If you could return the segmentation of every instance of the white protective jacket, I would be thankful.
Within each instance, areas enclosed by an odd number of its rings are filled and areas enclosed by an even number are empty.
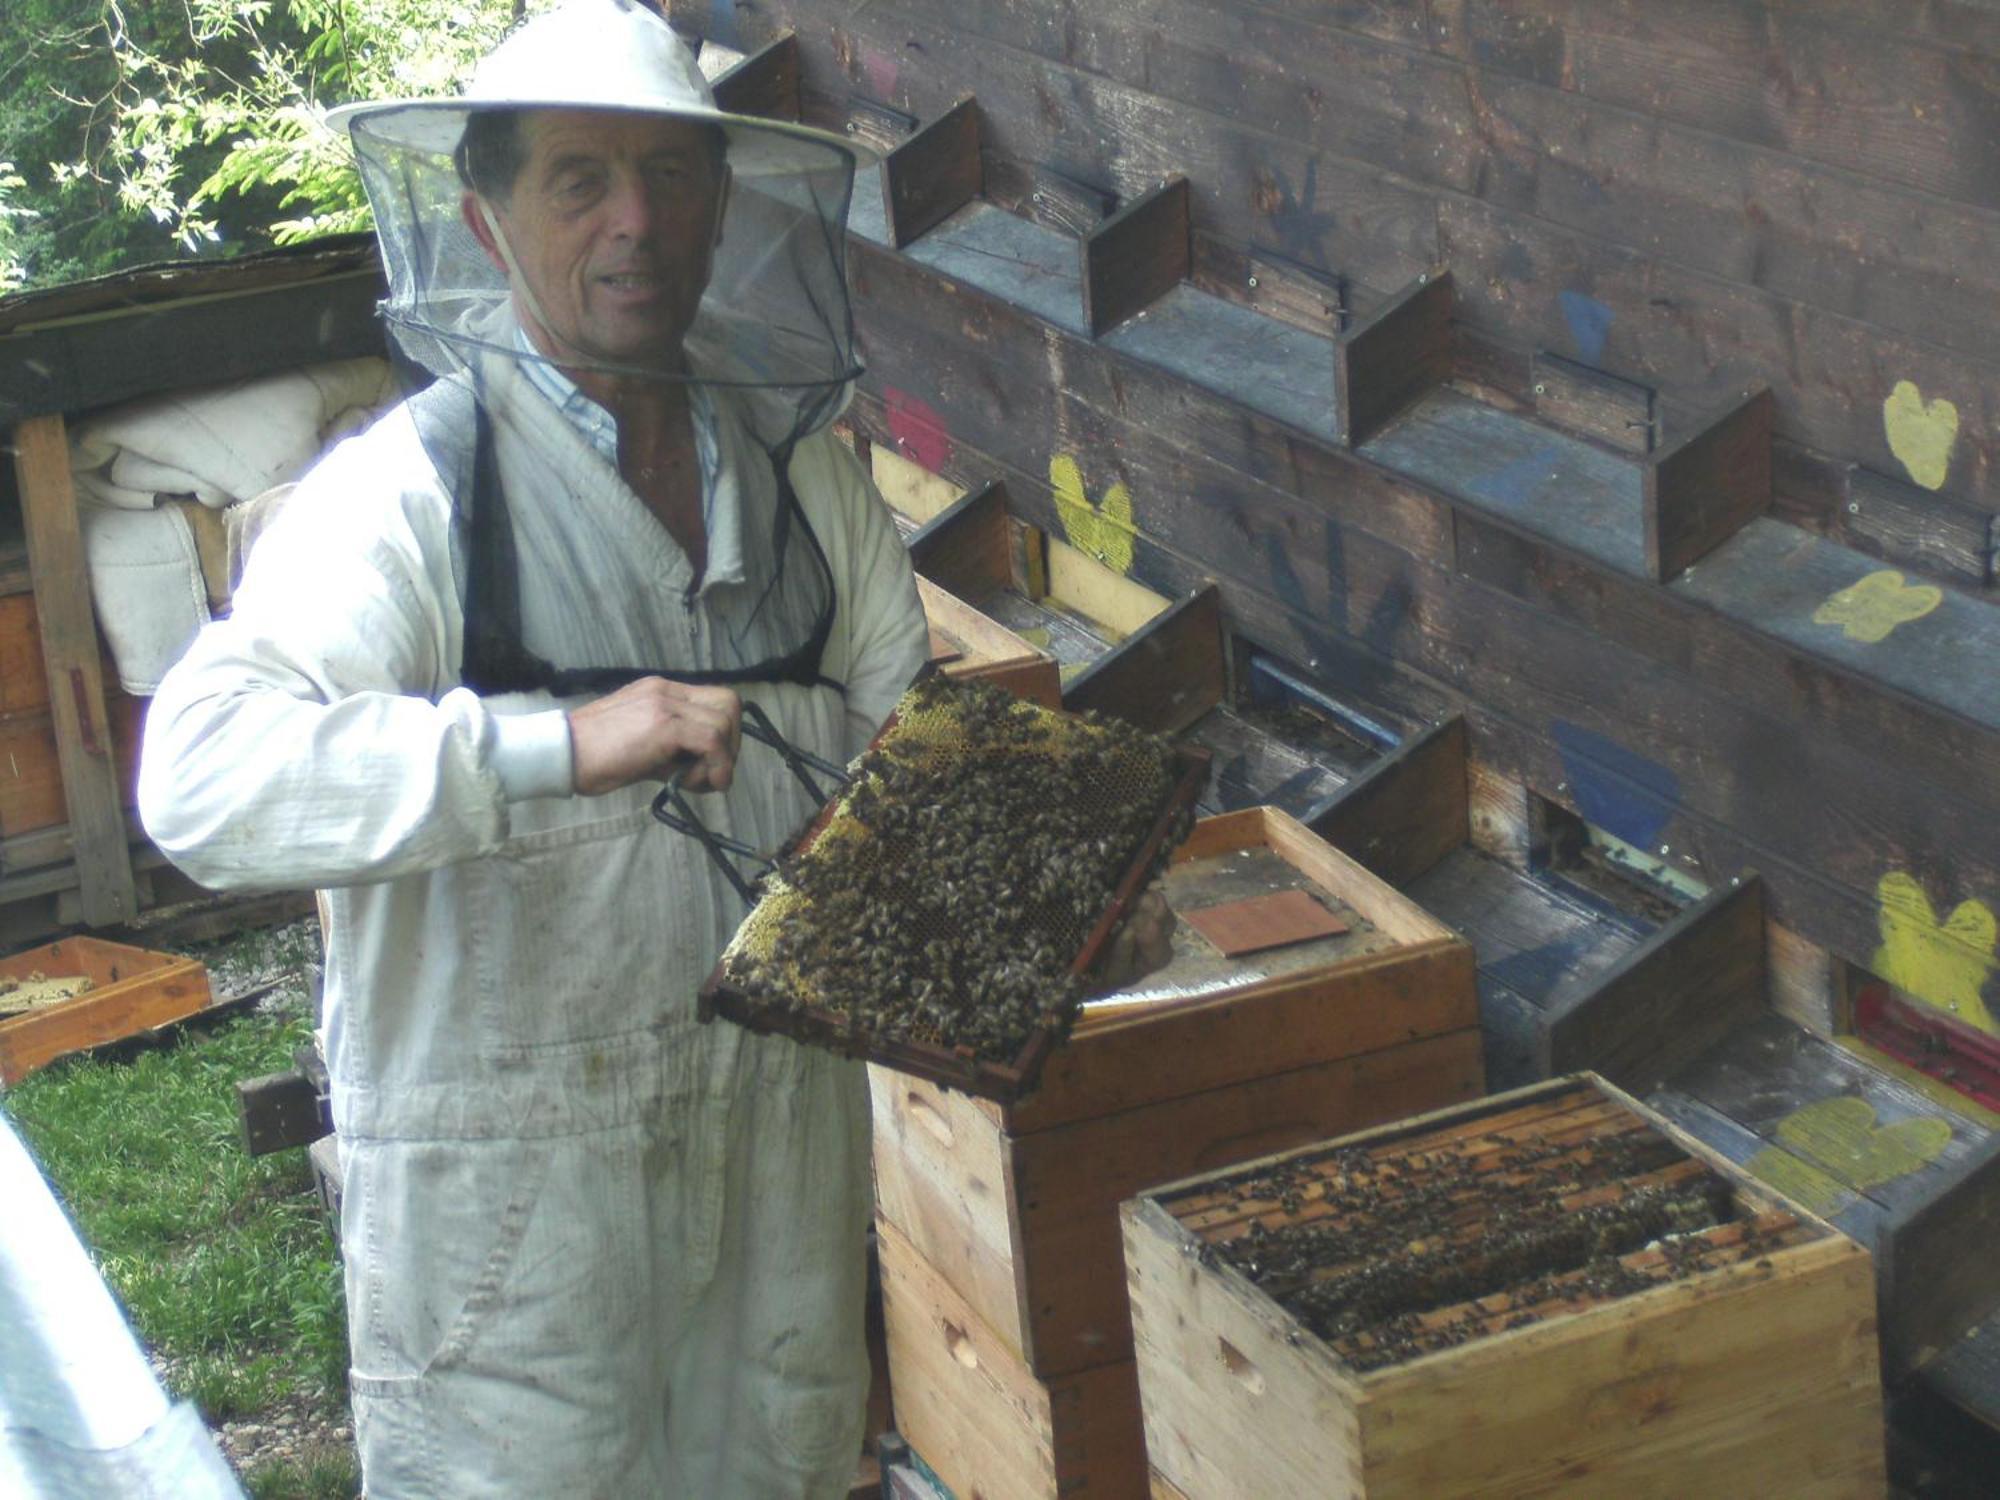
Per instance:
[[[209,626],[160,688],[148,719],[139,806],[149,835],[192,876],[220,890],[315,886],[329,890],[325,1040],[347,1181],[343,1220],[357,1425],[369,1494],[814,1496],[844,1492],[857,1449],[865,1365],[858,1332],[868,1183],[865,1084],[856,1064],[693,1018],[694,996],[744,912],[697,844],[651,820],[649,784],[595,798],[571,796],[567,725],[545,693],[482,699],[456,684],[463,622],[452,559],[450,503],[403,408],[330,455],[306,480],[252,557],[230,617]],[[696,596],[685,556],[614,470],[516,370],[499,369],[488,393],[520,562],[522,643],[542,657],[572,665],[731,664],[729,640],[764,577],[743,525],[775,504],[768,463],[718,394],[720,477],[711,499],[710,566]],[[801,440],[790,465],[795,491],[831,565],[839,606],[821,671],[845,686],[746,688],[794,744],[842,760],[863,747],[924,658],[926,633],[908,562],[887,512],[849,451],[824,431]],[[704,821],[757,847],[776,847],[812,808],[773,752],[746,741],[730,792],[697,799]]]

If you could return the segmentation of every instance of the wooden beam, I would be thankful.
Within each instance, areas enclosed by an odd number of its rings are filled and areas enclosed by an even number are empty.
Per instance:
[[[1192,249],[1187,178],[1176,175],[1118,210],[1087,233],[1081,247],[1085,321],[1093,336],[1100,336],[1145,308],[1189,276]]]
[[[1642,455],[1652,451],[1657,434],[1656,395],[1653,389],[1546,351],[1537,351],[1531,362],[1532,389],[1537,415],[1546,422],[1570,429],[1621,451]]]
[[[1992,1275],[1992,1247],[2000,1241],[2000,1135],[1989,1139],[1960,1175],[1900,1222],[1892,1220],[1874,1251],[1881,1283],[1890,1301],[1883,1320],[1884,1370],[1892,1376],[1918,1368],[2000,1307],[2000,1278]]]
[[[1591,989],[1550,1006],[1538,1042],[1539,1069],[1549,1077],[1590,1068],[1634,1093],[1648,1091],[1764,1007],[1766,995],[1765,899],[1762,882],[1754,872],[1748,872],[1680,912],[1605,974]]]
[[[1080,238],[1088,234],[1118,209],[1118,194],[1045,166],[1031,168],[1026,186],[1025,203],[1014,206],[1040,224]],[[994,182],[994,161],[989,155],[985,164],[986,178],[990,188]]]
[[[1759,389],[1715,421],[1650,457],[1641,477],[1647,572],[1656,581],[1673,579],[1769,507],[1772,490],[1772,423],[1774,402],[1768,389]]]
[[[1189,726],[1223,698],[1226,685],[1219,594],[1212,584],[1177,602],[1086,668],[1064,690],[1063,707],[1070,712],[1096,711],[1120,717],[1156,733],[1175,733]]]
[[[883,162],[882,190],[891,246],[902,248],[936,226],[981,193],[983,182],[978,109],[974,100],[967,96],[889,151]]]
[[[1397,411],[1449,374],[1451,354],[1451,319],[1455,293],[1449,271],[1424,274],[1346,332],[1336,344],[1335,425],[1338,440],[1348,448],[1357,447],[1376,433]]]
[[[750,54],[713,80],[712,87],[718,108],[734,113],[792,121],[801,119],[800,66],[796,36],[788,31]]]
[[[101,660],[62,416],[29,417],[15,428],[14,460],[37,606],[37,614],[84,919],[91,926],[132,919],[138,911],[123,812],[123,796],[106,708]]]
[[[1008,586],[1012,578],[1011,559],[1013,543],[1004,485],[995,480],[963,496],[911,533],[907,544],[914,569],[959,598],[974,605],[993,591]]]
[[[332,1131],[322,1091],[302,1072],[291,1070],[235,1083],[245,1151],[253,1157],[311,1143]]]
[[[1314,832],[1393,885],[1402,886],[1422,875],[1453,849],[1469,841],[1468,734],[1464,718],[1455,715],[1396,748],[1357,777],[1311,825]]]
[[[884,156],[913,137],[919,127],[917,117],[858,95],[850,95],[846,102],[841,121],[842,131],[873,152]]]

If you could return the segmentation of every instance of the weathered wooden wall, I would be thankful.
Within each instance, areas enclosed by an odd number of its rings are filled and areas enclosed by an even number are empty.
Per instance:
[[[1991,589],[2000,297],[2000,10],[1981,4],[1736,0],[1328,0],[971,0],[945,9],[908,0],[720,0],[673,7],[677,24],[743,50],[795,31],[804,115],[822,122],[933,121],[975,96],[987,199],[1072,231],[1185,175],[1194,285],[1322,335],[1377,312],[1418,275],[1450,272],[1456,376],[1502,410],[1557,410],[1543,351],[1620,380],[1641,421],[1633,446],[1667,451],[1761,386],[1771,390],[1773,517],[1844,544],[1818,596],[1760,596],[1755,547],[1790,547],[1788,526],[1738,536],[1730,565],[1647,582],[1602,565],[1586,541],[1525,530],[1362,446],[1359,454],[1106,348],[1090,331],[967,287],[887,247],[853,239],[858,318],[871,366],[859,420],[921,461],[969,479],[1006,478],[1017,507],[1057,531],[1121,486],[1133,519],[1112,550],[1131,575],[1174,593],[1217,578],[1231,627],[1341,685],[1401,677],[1444,688],[1467,712],[1478,756],[1555,800],[1716,880],[1752,864],[1766,874],[1775,919],[1863,965],[1888,961],[1940,993],[1993,993],[1992,904],[2000,901],[2000,704],[1973,663],[2000,638]],[[1925,628],[1865,640],[1819,619],[1860,565],[1903,572],[1870,584],[1937,615]],[[1899,926],[1890,907],[1914,885],[1927,905]],[[1067,458],[1085,493],[1051,487],[1052,461]]]

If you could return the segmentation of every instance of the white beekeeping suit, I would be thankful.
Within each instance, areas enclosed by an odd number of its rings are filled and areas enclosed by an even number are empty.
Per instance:
[[[159,690],[148,721],[139,803],[149,834],[192,875],[216,888],[329,887],[326,1039],[347,1189],[343,1226],[357,1428],[370,1500],[407,1496],[830,1496],[845,1493],[858,1450],[867,1369],[860,1324],[868,1177],[864,1082],[857,1064],[694,1018],[694,995],[744,911],[698,846],[648,816],[657,782],[575,796],[568,708],[643,672],[732,684],[799,747],[839,760],[861,748],[923,660],[926,634],[907,562],[888,515],[852,456],[825,428],[854,373],[839,255],[851,159],[841,141],[717,114],[686,50],[651,13],[625,0],[580,0],[524,28],[486,62],[464,102],[365,108],[351,122],[392,272],[387,317],[439,383],[335,451],[307,479],[253,556],[230,618],[208,626]],[[619,424],[579,390],[597,374],[578,345],[545,349],[550,325],[518,237],[482,276],[448,163],[472,109],[614,101],[713,126],[733,175],[713,272],[679,361],[630,359],[612,373],[684,381],[700,458],[705,567],[700,572],[624,473]],[[744,745],[730,790],[700,800],[705,822],[756,847],[777,847],[812,807],[772,750]]]

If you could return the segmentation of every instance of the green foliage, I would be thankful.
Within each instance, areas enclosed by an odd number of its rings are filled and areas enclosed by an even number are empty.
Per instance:
[[[0,173],[0,291],[21,284],[47,285],[178,253],[219,254],[369,226],[369,216],[346,142],[323,122],[328,107],[358,99],[456,93],[475,62],[515,22],[554,0],[186,0],[166,6],[124,0],[9,0],[8,26],[0,31],[0,154],[18,165]]]
[[[121,1061],[78,1057],[31,1076],[6,1095],[6,1108],[75,1220],[79,1233],[146,1344],[168,1367],[173,1393],[194,1400],[212,1422],[238,1417],[288,1398],[343,1400],[347,1357],[339,1265],[300,1151],[250,1159],[239,1138],[234,1083],[285,1068],[311,1030],[304,1013],[243,1017],[203,1035],[191,1028],[176,1045]]]

